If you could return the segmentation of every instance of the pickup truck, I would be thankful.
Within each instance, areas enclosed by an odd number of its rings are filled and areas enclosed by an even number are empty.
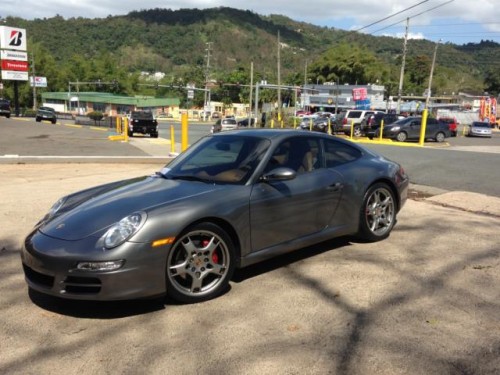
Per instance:
[[[133,111],[129,119],[128,130],[128,136],[132,138],[134,133],[149,134],[153,138],[158,138],[158,123],[151,112],[147,111]]]

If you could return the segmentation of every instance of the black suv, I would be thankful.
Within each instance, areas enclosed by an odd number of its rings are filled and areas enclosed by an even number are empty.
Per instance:
[[[128,136],[132,138],[134,133],[149,134],[153,138],[158,138],[158,123],[151,111],[134,111],[131,113],[130,120],[128,126]]]
[[[5,116],[6,118],[10,118],[11,112],[10,105],[10,101],[6,99],[0,99],[0,114],[1,116]]]
[[[36,122],[41,122],[42,120],[46,121],[50,121],[53,124],[55,124],[57,120],[57,116],[55,111],[53,108],[49,107],[45,107],[41,106],[37,111],[36,116]]]
[[[397,114],[389,113],[375,113],[377,114],[372,114],[365,117],[362,121],[360,126],[362,135],[366,136],[372,140],[378,128],[380,128],[382,121],[384,122],[384,126],[389,125],[397,121],[403,117]]]

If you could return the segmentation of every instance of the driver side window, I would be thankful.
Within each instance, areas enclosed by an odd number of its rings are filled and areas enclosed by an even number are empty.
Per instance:
[[[293,170],[298,173],[305,173],[310,172],[319,167],[318,158],[318,153],[320,148],[318,140],[311,138],[297,137],[285,141],[277,147],[267,165],[264,172],[268,172],[279,167],[285,167]]]

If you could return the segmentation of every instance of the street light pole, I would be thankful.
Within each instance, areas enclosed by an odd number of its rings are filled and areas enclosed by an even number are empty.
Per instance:
[[[433,57],[430,74],[428,88],[426,97],[425,108],[428,109],[428,107],[431,95],[431,88],[434,70],[436,57],[437,53],[438,46],[441,41],[441,39],[436,42],[434,52]]]

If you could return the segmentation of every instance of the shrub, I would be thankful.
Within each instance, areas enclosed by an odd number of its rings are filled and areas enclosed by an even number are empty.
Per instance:
[[[94,122],[96,125],[98,120],[99,121],[102,120],[104,116],[102,112],[98,111],[92,111],[94,112],[90,112],[86,115],[91,119],[95,121]]]

